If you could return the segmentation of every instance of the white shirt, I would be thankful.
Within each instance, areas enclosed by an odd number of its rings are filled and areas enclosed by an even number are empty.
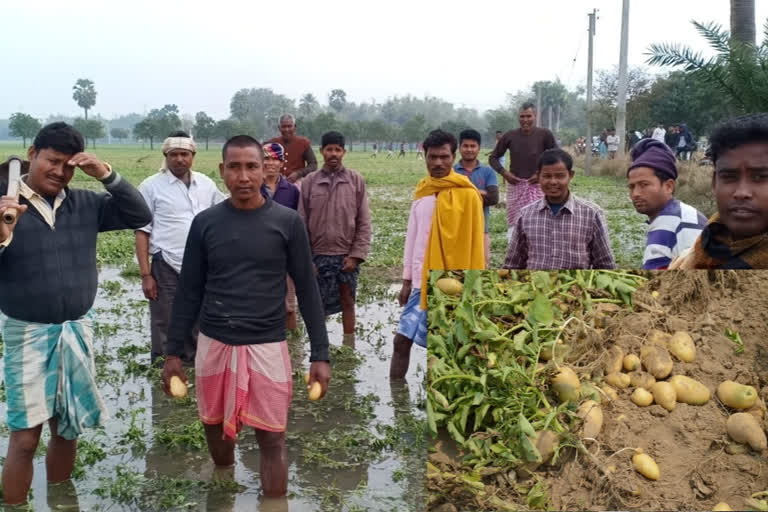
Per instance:
[[[661,142],[665,142],[665,138],[666,130],[663,128],[659,127],[655,128],[652,134],[652,138],[657,140]]]
[[[200,212],[227,198],[210,178],[196,171],[191,171],[190,186],[188,187],[168,170],[164,170],[145,179],[138,187],[152,213],[153,219],[151,223],[140,229],[150,235],[150,254],[161,252],[163,260],[175,270],[180,273],[188,233],[193,219]]]
[[[609,135],[606,137],[606,141],[608,148],[609,151],[616,151],[618,150],[619,142],[619,136],[617,135]]]

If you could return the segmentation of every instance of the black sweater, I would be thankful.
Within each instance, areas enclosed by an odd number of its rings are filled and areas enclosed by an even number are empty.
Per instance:
[[[181,355],[186,335],[199,317],[201,332],[223,343],[237,345],[277,342],[285,339],[285,320],[286,274],[294,280],[300,310],[309,333],[311,348],[310,361],[329,361],[328,340],[322,303],[313,265],[306,229],[299,215],[267,198],[263,206],[254,210],[238,210],[227,200],[198,214],[192,222],[187,240],[168,336],[168,355]]]
[[[24,321],[42,323],[59,323],[78,319],[87,313],[93,305],[97,290],[98,278],[96,250],[98,232],[125,229],[137,229],[151,222],[151,212],[137,189],[114,172],[103,183],[108,193],[66,188],[66,197],[57,210],[54,227],[50,227],[36,209],[24,198],[20,197],[20,203],[29,205],[28,209],[19,219],[8,247],[0,250],[0,310],[8,316]]]

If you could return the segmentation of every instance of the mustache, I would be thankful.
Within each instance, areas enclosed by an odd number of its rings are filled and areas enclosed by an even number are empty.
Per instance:
[[[752,213],[758,213],[761,211],[750,204],[742,202],[737,203],[731,203],[727,206],[729,211],[739,210],[743,210],[748,211]]]

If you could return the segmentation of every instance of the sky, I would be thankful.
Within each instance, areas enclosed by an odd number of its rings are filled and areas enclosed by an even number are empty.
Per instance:
[[[311,92],[324,104],[331,89],[345,89],[349,101],[384,101],[391,96],[438,96],[456,105],[485,111],[503,104],[508,93],[528,88],[534,81],[559,79],[571,89],[586,82],[588,45],[588,13],[598,8],[594,57],[595,70],[618,66],[622,0],[386,0],[378,3],[367,0],[297,0],[269,3],[257,1],[181,2],[134,1],[125,2],[38,0],[34,2],[5,2],[0,11],[3,28],[0,32],[0,119],[16,111],[44,118],[51,114],[78,115],[81,111],[72,98],[72,86],[79,77],[94,80],[98,95],[92,112],[108,118],[132,112],[143,113],[171,102],[188,115],[202,110],[217,119],[228,117],[230,97],[240,88],[265,87],[295,99]],[[706,44],[696,32],[690,20],[718,22],[729,29],[729,0],[630,0],[629,66],[644,66],[648,45],[659,42],[682,42],[709,55]],[[768,13],[768,0],[756,0],[758,40]]]

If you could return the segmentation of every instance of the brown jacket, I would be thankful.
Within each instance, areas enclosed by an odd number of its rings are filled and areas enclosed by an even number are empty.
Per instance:
[[[287,177],[298,170],[302,178],[312,172],[317,170],[317,160],[311,146],[310,140],[301,136],[294,136],[290,143],[286,143],[281,135],[271,139],[267,142],[276,142],[282,145],[285,151],[285,164],[282,170],[282,174]]]
[[[301,194],[298,211],[306,225],[313,255],[343,255],[365,260],[369,253],[372,234],[371,218],[364,179],[360,174],[345,167],[333,174],[324,167],[320,171],[309,174],[301,183]]]

